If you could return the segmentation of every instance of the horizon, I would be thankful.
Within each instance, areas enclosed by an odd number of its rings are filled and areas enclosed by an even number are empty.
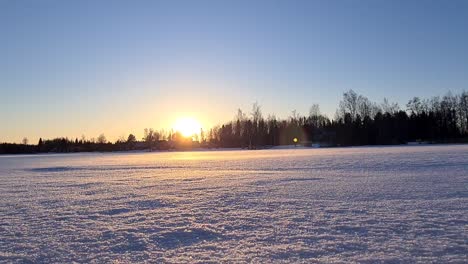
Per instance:
[[[0,121],[3,125],[0,131],[0,142],[20,142],[25,136],[34,144],[41,138],[46,139],[59,137],[80,138],[82,134],[89,138],[104,134],[111,142],[131,133],[141,140],[143,128],[172,129],[179,118],[195,118],[204,129],[232,120],[239,108],[249,113],[252,103],[259,102],[265,115],[274,114],[280,118],[287,118],[293,110],[305,116],[313,104],[319,104],[322,112],[332,119],[343,93],[351,89],[379,103],[385,98],[404,109],[407,101],[416,96],[423,98],[461,92],[468,89],[468,22],[466,1],[437,2],[373,1],[352,2],[306,1],[285,2],[275,1],[220,3],[214,1],[157,3],[142,0],[138,5],[123,1],[65,3],[57,1],[2,1],[0,5],[0,30],[7,41],[0,41]]]
[[[201,142],[200,138],[202,131],[206,134],[213,129],[218,129],[223,125],[235,123],[237,118],[233,113],[233,118],[226,120],[220,120],[215,124],[208,127],[204,127],[202,122],[193,116],[189,115],[183,115],[173,121],[172,126],[168,128],[162,128],[146,127],[136,133],[132,131],[125,135],[123,134],[115,138],[108,138],[105,132],[90,136],[84,135],[70,137],[65,135],[54,137],[53,138],[39,137],[35,141],[31,141],[29,137],[24,137],[16,142],[7,142],[0,141],[2,143],[25,144],[22,142],[26,139],[29,145],[34,145],[40,140],[66,139],[71,141],[76,140],[92,142],[97,142],[99,137],[104,136],[107,143],[117,143],[127,140],[128,136],[135,136],[137,142],[144,142],[146,130],[152,130],[160,136],[160,140],[170,140],[165,137],[179,133],[184,139],[190,139],[194,142]],[[407,104],[401,105],[397,102],[390,102],[386,96],[382,101],[378,102],[373,101],[364,95],[359,94],[352,90],[343,92],[343,100],[340,101],[340,105],[336,107],[334,116],[322,112],[318,103],[317,105],[316,114],[325,118],[330,121],[340,121],[344,116],[336,116],[339,112],[346,93],[352,92],[357,96],[367,101],[367,103],[378,108],[378,112],[382,114],[388,113],[394,115],[395,113],[389,112],[383,108],[384,100],[387,99],[388,106],[397,107],[393,110],[405,112],[409,117],[413,110],[408,109]],[[418,99],[423,104],[422,108],[427,107],[432,109],[422,111],[433,111],[435,106],[431,101],[435,99],[439,101],[444,100],[446,96],[453,98],[447,101],[454,100],[462,102],[468,94],[464,89],[461,94],[453,94],[451,90],[444,94],[427,97],[422,97],[416,96],[407,100],[408,104],[414,99]],[[279,121],[286,120],[293,118],[293,114],[301,118],[311,117],[311,113],[299,113],[294,109],[286,116],[282,117],[272,113],[266,113],[262,112],[262,105],[256,102],[250,106],[258,107],[262,119],[266,120],[271,117]],[[245,118],[252,119],[252,113],[250,110],[237,108],[237,111],[241,111]],[[375,118],[371,114],[370,118]],[[308,111],[312,111],[312,107]]]

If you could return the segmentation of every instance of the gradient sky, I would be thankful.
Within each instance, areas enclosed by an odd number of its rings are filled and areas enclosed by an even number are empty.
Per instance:
[[[380,102],[384,96],[403,105],[413,96],[427,97],[468,90],[468,1],[257,1],[46,1],[0,0],[0,141],[18,142],[25,136],[35,143],[38,138],[96,136],[103,132],[112,141],[131,132],[140,137],[144,127],[169,128],[178,117],[191,116],[199,119],[206,127],[232,119],[239,107],[249,112],[252,102],[259,101],[264,113],[274,113],[279,117],[287,117],[294,109],[305,115],[312,103],[319,103],[323,112],[332,117],[344,91],[352,89]]]

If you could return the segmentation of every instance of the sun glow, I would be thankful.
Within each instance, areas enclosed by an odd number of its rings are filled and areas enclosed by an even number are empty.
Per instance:
[[[181,133],[184,137],[191,137],[195,135],[196,134],[200,133],[200,129],[202,128],[201,124],[196,119],[187,117],[185,118],[181,118],[177,120],[174,124],[174,130]]]

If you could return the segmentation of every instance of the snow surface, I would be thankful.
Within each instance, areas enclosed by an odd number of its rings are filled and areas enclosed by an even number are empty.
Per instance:
[[[468,258],[468,145],[430,146],[239,151],[84,154],[22,156],[0,157],[0,262],[124,262],[168,262],[172,263],[221,262],[287,262],[432,263],[466,263]]]

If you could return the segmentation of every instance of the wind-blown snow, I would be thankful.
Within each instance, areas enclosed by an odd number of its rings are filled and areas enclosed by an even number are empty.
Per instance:
[[[468,256],[468,145],[443,146],[381,147],[203,152],[107,154],[83,154],[0,157],[0,262],[146,262],[292,262],[349,262],[372,263],[381,262],[466,263]]]

